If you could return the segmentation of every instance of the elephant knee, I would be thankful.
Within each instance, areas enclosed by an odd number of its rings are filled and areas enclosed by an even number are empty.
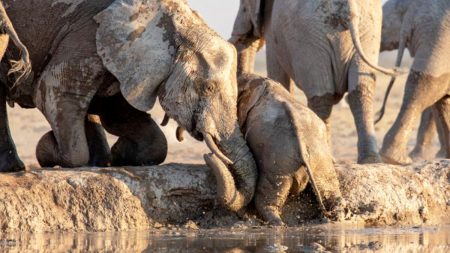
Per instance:
[[[36,157],[41,167],[52,167],[58,165],[57,156],[58,152],[57,151],[57,147],[56,140],[52,131],[51,131],[43,135],[39,141],[36,147]]]
[[[60,166],[70,168],[86,166],[89,162],[89,153],[86,149],[85,153],[84,151],[78,152],[70,152],[61,156],[61,159]]]
[[[83,149],[79,149],[75,148],[64,153],[61,152],[59,148],[55,137],[52,130],[43,136],[39,141],[36,148],[36,156],[39,163],[42,167],[52,167],[57,165],[70,168],[74,167],[78,167],[87,165],[89,161],[89,153],[87,148]]]

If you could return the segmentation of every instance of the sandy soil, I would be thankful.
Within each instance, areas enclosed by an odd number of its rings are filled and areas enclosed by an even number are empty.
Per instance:
[[[9,117],[12,135],[16,143],[19,154],[25,163],[34,167],[37,163],[35,156],[35,148],[38,141],[43,134],[51,129],[42,114],[36,109],[28,110],[17,107],[9,109]],[[335,107],[332,115],[333,127],[333,150],[336,160],[351,162],[356,160],[357,150],[356,146],[357,136],[351,112],[347,104],[344,100]],[[169,143],[169,153],[165,163],[175,162],[190,163],[204,163],[201,155],[209,151],[205,144],[197,141],[187,135],[184,142],[180,143],[176,140],[175,136],[176,124],[172,120],[169,125],[162,128],[165,133]],[[401,105],[403,90],[406,77],[405,75],[396,84],[391,95],[385,117],[376,127],[378,144],[381,145],[382,139],[389,128],[393,123]],[[375,110],[379,109],[387,85],[389,81],[388,77],[379,74],[377,84],[376,99]],[[164,114],[159,105],[150,112],[157,123],[161,122]],[[257,62],[257,71],[264,75],[265,71],[264,57],[260,52]],[[382,57],[382,65],[387,66],[392,65],[393,59],[392,54]],[[433,147],[430,151],[433,155],[438,149],[437,137]],[[297,90],[296,95],[301,101],[305,101],[301,91]],[[109,143],[112,145],[117,138],[113,136],[108,136]],[[411,149],[415,142],[415,133],[410,142]]]

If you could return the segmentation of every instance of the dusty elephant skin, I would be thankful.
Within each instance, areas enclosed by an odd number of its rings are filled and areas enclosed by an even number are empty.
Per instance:
[[[383,40],[381,46],[381,50],[388,50],[399,49],[396,64],[400,66],[405,49],[407,48],[414,60],[405,88],[405,93],[400,112],[393,125],[384,138],[382,148],[380,152],[385,162],[396,164],[407,164],[413,162],[407,154],[407,143],[414,126],[423,111],[433,106],[443,132],[443,147],[446,157],[450,159],[450,64],[449,60],[450,56],[450,17],[449,13],[450,7],[450,2],[445,0],[434,0],[430,1],[420,0],[405,1],[401,0],[390,0],[383,7]],[[391,88],[396,79],[392,79],[390,84]]]
[[[195,165],[167,164],[162,166],[125,168],[88,168],[69,170],[39,170],[31,172],[6,175],[0,177],[0,229],[1,233],[10,232],[106,231],[141,230],[163,226],[167,224],[183,225],[190,219],[201,228],[229,227],[243,222],[238,216],[215,207],[216,186],[214,182],[214,175],[206,165]],[[450,160],[437,160],[406,167],[379,164],[363,166],[359,165],[341,164],[336,165],[336,170],[341,186],[341,191],[351,214],[346,218],[352,223],[380,226],[385,225],[397,225],[448,224],[450,220]],[[316,218],[319,207],[313,194],[302,194],[296,197],[289,198],[282,212],[282,218],[290,226],[297,226]],[[263,223],[250,217],[244,223],[250,226]]]
[[[338,0],[326,1],[308,0],[304,1],[290,0],[281,1],[265,0],[241,0],[241,4],[235,23],[231,40],[236,46],[238,50],[240,67],[238,72],[251,71],[254,54],[258,44],[256,40],[265,39],[267,47],[267,59],[268,77],[283,84],[292,93],[291,78],[304,92],[308,100],[308,106],[329,126],[330,117],[333,105],[339,102],[343,95],[348,92],[350,105],[357,129],[358,137],[358,163],[375,163],[381,161],[378,152],[373,121],[373,100],[375,85],[375,69],[390,75],[396,75],[396,71],[383,69],[373,64],[378,60],[381,29],[381,0]]]
[[[445,143],[446,142],[445,138],[444,127],[439,119],[438,112],[433,106],[426,109],[422,114],[419,128],[416,141],[416,145],[409,155],[412,159],[416,161],[428,159],[433,159],[433,155],[438,158],[443,158],[446,156]],[[435,154],[431,154],[428,151],[432,144],[436,135],[436,131],[438,136],[441,147],[439,151]]]
[[[5,76],[12,76],[14,80],[13,86],[16,85],[20,85],[22,80],[26,78],[30,74],[31,66],[28,50],[19,38],[6,12],[2,2],[0,2],[0,60],[3,59],[8,48],[8,43],[10,38],[21,54],[21,60],[8,59],[11,61],[9,62],[4,61],[5,68],[4,73]],[[9,128],[7,112],[6,111],[6,100],[8,95],[13,87],[6,86],[5,78],[0,78],[1,82],[0,89],[0,165],[0,172],[9,172],[20,171],[25,169],[23,162],[19,159],[14,142],[12,139]]]
[[[38,144],[36,155],[41,166],[60,165],[64,167],[119,165],[153,165],[163,163],[167,153],[167,141],[162,132],[147,112],[152,109],[157,98],[167,115],[198,140],[204,140],[214,155],[228,166],[217,172],[219,198],[226,208],[236,211],[247,205],[253,196],[256,179],[256,165],[239,129],[237,117],[236,49],[207,26],[203,20],[182,0],[141,0],[57,1],[49,0],[27,1],[6,1],[11,20],[22,25],[16,29],[29,47],[35,73],[33,98],[36,106],[49,121],[52,131],[43,136]],[[100,122],[109,133],[120,137],[110,150],[105,144],[103,131],[96,122],[90,122],[90,114],[98,115]]]
[[[327,141],[327,130],[325,124],[309,109],[293,99],[283,86],[269,79],[250,74],[243,74],[238,80],[239,91],[238,102],[238,116],[241,129],[257,163],[259,176],[255,196],[255,207],[265,220],[274,225],[283,225],[280,213],[290,192],[294,196],[302,192],[310,181],[322,210],[328,216],[340,206],[342,199],[337,176],[333,164],[333,159]]]

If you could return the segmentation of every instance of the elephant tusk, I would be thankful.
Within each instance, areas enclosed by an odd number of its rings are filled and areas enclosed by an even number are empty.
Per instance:
[[[211,135],[207,133],[204,137],[206,143],[209,149],[221,160],[226,164],[228,165],[232,165],[233,163],[229,158],[222,153],[214,141],[212,136]]]
[[[179,142],[183,142],[184,140],[183,133],[184,135],[185,129],[179,126],[178,126],[176,130],[176,137]]]
[[[160,125],[163,126],[167,126],[168,123],[170,119],[168,115],[166,114],[165,113],[163,120]]]

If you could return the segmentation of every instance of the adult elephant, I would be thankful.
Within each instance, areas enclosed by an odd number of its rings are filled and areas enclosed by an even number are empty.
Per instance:
[[[20,52],[21,56],[20,60],[12,60],[9,62],[5,62],[5,77],[12,76],[15,81],[10,85],[14,86],[14,84],[19,83],[30,74],[31,68],[31,62],[30,62],[28,50],[18,36],[12,23],[7,14],[2,2],[0,2],[0,59],[3,59],[8,48],[9,40],[11,40]],[[4,85],[0,85],[0,172],[7,172],[24,170],[25,168],[24,164],[18,157],[15,145],[11,137],[8,122],[6,104],[6,97],[9,92],[11,87],[7,87]]]
[[[219,186],[219,198],[230,210],[238,210],[247,204],[253,196],[256,178],[256,168],[254,160],[239,129],[237,121],[237,109],[236,52],[233,46],[222,39],[182,0],[90,0],[71,1],[49,0],[23,1],[5,0],[11,19],[18,24],[17,31],[29,48],[33,64],[35,89],[32,97],[37,108],[43,113],[53,130],[42,137],[37,147],[37,157],[42,166],[60,165],[64,167],[74,167],[86,165],[90,159],[89,151],[97,149],[96,145],[102,144],[103,137],[99,127],[89,119],[88,114],[97,114],[106,130],[120,137],[112,149],[113,162],[140,165],[159,164],[165,159],[167,148],[166,140],[160,129],[146,112],[153,108],[157,96],[166,113],[198,140],[205,140],[217,161],[226,164],[214,168],[227,168],[227,171],[214,170]],[[235,180],[223,182],[223,176],[229,177],[232,170]],[[101,141],[87,143],[97,139]]]
[[[345,93],[350,92],[348,97],[358,133],[358,163],[375,163],[381,161],[378,152],[373,121],[373,97],[375,86],[375,69],[390,75],[396,75],[395,71],[383,69],[373,64],[378,60],[381,31],[381,0],[318,0],[285,0],[281,1],[267,0],[241,0],[240,8],[235,23],[231,41],[236,45],[239,54],[240,72],[248,71],[255,51],[258,46],[257,40],[264,38],[267,44],[267,60],[268,76],[281,83],[292,92],[293,88],[290,81],[291,77],[297,86],[303,90],[308,100],[308,106],[329,126],[332,107],[339,102]]]
[[[408,164],[412,162],[411,158],[407,155],[407,142],[415,124],[423,111],[430,106],[434,106],[443,129],[446,157],[450,158],[450,43],[450,2],[446,0],[390,0],[383,7],[384,16],[383,41],[382,50],[388,50],[399,49],[396,65],[401,64],[404,51],[407,47],[414,60],[405,88],[404,98],[400,112],[395,122],[386,135],[380,152],[386,162],[396,164]]]

